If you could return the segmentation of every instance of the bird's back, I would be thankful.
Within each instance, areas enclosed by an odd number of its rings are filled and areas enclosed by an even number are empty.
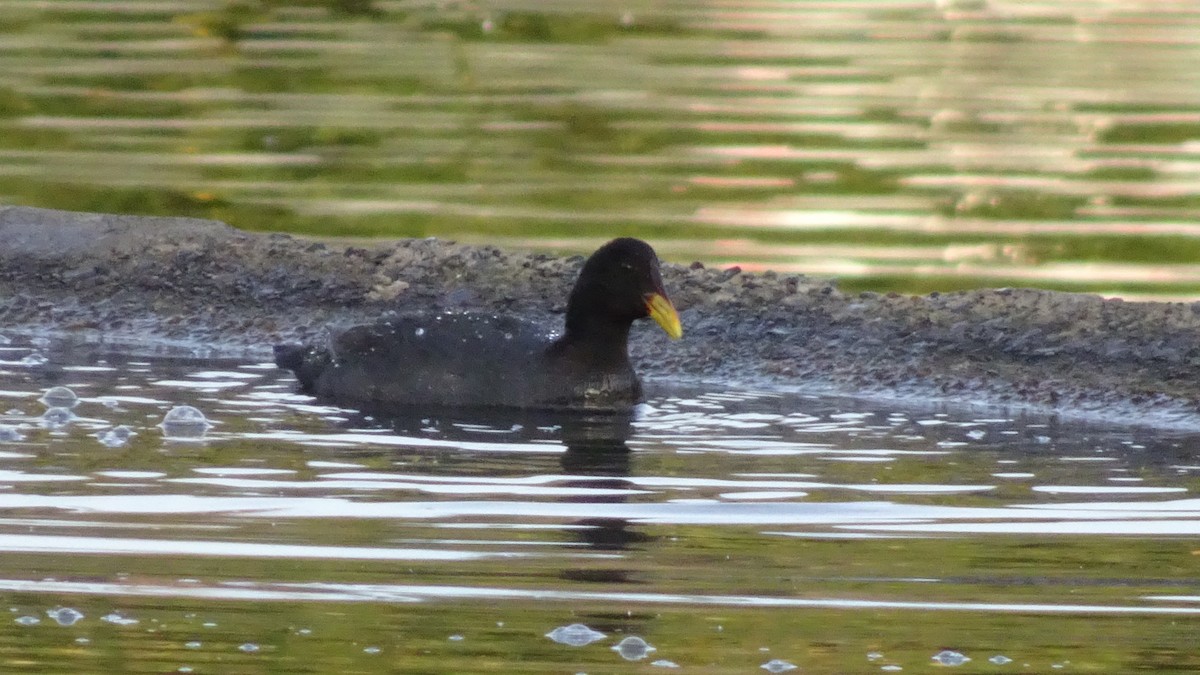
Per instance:
[[[607,406],[632,403],[640,391],[627,361],[606,372],[580,370],[575,364],[552,355],[552,335],[534,324],[510,317],[473,313],[403,315],[376,323],[353,327],[333,337],[326,348],[277,347],[277,364],[295,371],[306,391],[341,403],[380,406],[508,406],[512,407]]]

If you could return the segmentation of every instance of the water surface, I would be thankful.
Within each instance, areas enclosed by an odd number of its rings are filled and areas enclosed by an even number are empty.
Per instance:
[[[937,662],[967,672],[1185,672],[1200,667],[1193,644],[1200,603],[1194,570],[1200,515],[1194,435],[1137,428],[1083,426],[1002,410],[981,413],[893,408],[850,400],[728,389],[683,390],[657,382],[635,418],[503,417],[426,412],[386,419],[331,407],[296,393],[290,375],[256,361],[143,358],[11,341],[0,355],[0,589],[11,619],[0,623],[0,656],[7,669],[43,672],[514,672],[636,672],[676,664],[685,672],[747,672],[797,665],[811,672],[925,671]],[[163,422],[180,405],[198,408],[209,424]]]
[[[667,259],[836,276],[849,288],[913,291],[1013,285],[1095,291],[1132,297],[1200,299],[1200,14],[1194,0],[896,0],[887,2],[594,0],[590,3],[500,0],[483,3],[338,0],[304,2],[0,0],[0,202],[107,212],[207,216],[243,227],[334,235],[429,236],[580,252],[620,233],[651,238]]]

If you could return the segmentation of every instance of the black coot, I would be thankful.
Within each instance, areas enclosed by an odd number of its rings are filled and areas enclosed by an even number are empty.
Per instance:
[[[275,363],[296,373],[304,391],[335,402],[363,406],[467,406],[621,408],[636,403],[642,390],[628,357],[627,338],[632,322],[650,316],[672,339],[682,336],[679,316],[664,291],[656,255],[649,245],[637,239],[619,238],[604,245],[587,260],[569,296],[563,335],[555,339],[534,325],[514,318],[473,313],[419,314],[400,316],[372,324],[353,327],[333,337],[327,346],[276,345]]]

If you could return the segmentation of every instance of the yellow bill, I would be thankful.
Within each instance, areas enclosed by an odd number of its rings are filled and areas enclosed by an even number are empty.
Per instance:
[[[672,340],[682,338],[682,326],[677,312],[672,303],[664,295],[657,293],[651,293],[646,296],[646,306],[650,316]]]

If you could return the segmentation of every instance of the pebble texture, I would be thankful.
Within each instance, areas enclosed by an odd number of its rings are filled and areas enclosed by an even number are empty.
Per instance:
[[[631,350],[636,366],[649,381],[698,382],[976,405],[1016,405],[1123,423],[1200,427],[1200,304],[1122,302],[1089,295],[1033,290],[999,289],[918,296],[841,293],[832,282],[801,276],[713,269],[665,264],[664,281],[682,316],[685,339],[672,343],[651,324],[635,328]],[[133,349],[174,346],[214,355],[267,355],[271,343],[321,339],[328,330],[407,310],[472,309],[516,314],[555,328],[561,323],[566,295],[584,261],[428,239],[349,244],[244,232],[215,221],[74,213],[21,207],[0,207],[0,334],[45,336]]]

